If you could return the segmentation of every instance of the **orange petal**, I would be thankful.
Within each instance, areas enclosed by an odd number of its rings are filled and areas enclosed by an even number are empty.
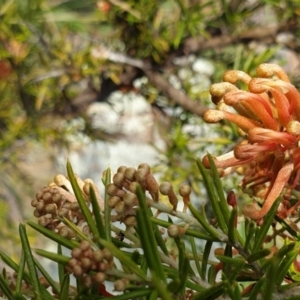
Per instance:
[[[287,164],[279,171],[275,181],[272,188],[265,201],[261,209],[262,210],[258,210],[255,205],[248,205],[243,208],[243,212],[244,214],[252,219],[257,220],[262,218],[265,216],[272,206],[274,202],[280,195],[287,183],[293,170],[293,163],[291,162]]]

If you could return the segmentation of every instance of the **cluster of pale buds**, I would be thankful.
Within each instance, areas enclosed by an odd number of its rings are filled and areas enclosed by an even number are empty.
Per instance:
[[[110,269],[114,266],[113,256],[109,250],[105,248],[101,249],[93,250],[89,242],[85,241],[81,241],[79,247],[72,249],[71,254],[71,258],[68,263],[68,270],[77,278],[82,279],[82,283],[87,287],[90,287],[94,284],[101,284],[105,281],[106,277],[106,271]]]
[[[55,175],[54,181],[40,191],[36,193],[36,197],[31,201],[31,205],[35,208],[33,215],[38,218],[38,224],[58,233],[63,236],[69,239],[76,237],[74,233],[68,226],[63,225],[63,217],[71,221],[86,234],[90,234],[90,230],[85,221],[78,203],[75,196],[70,182],[64,175]],[[78,183],[88,204],[90,202],[89,195],[89,189],[91,184],[93,187],[100,207],[103,211],[103,201],[96,186],[94,184],[90,179],[83,181],[80,178],[76,177]]]
[[[203,117],[207,123],[215,123],[221,120],[226,120],[237,125],[245,138],[231,152],[215,158],[215,164],[223,176],[239,168],[244,176],[241,186],[263,200],[262,208],[259,210],[255,204],[244,207],[244,214],[253,219],[259,220],[265,216],[278,196],[283,195],[283,190],[286,189],[285,198],[278,211],[278,215],[283,218],[288,217],[300,204],[299,200],[295,205],[291,205],[289,198],[291,190],[297,188],[300,174],[300,149],[298,145],[300,138],[300,96],[297,90],[291,83],[283,69],[277,65],[271,64],[261,64],[257,70],[258,78],[252,78],[242,71],[230,70],[225,73],[223,77],[224,82],[212,85],[210,91],[213,101],[218,107],[214,110],[208,110]],[[206,167],[210,168],[208,158],[204,156],[203,161]],[[240,90],[236,85],[246,86],[245,90]]]
[[[106,193],[109,195],[108,202],[109,207],[113,209],[113,213],[111,217],[112,222],[117,221],[123,222],[126,226],[131,227],[136,226],[136,220],[135,216],[136,212],[136,208],[138,205],[138,199],[136,194],[137,186],[140,186],[144,192],[148,194],[148,200],[159,202],[160,194],[166,196],[174,211],[176,211],[178,202],[178,198],[174,191],[171,183],[165,182],[158,184],[152,173],[149,165],[145,163],[141,163],[137,168],[122,166],[118,168],[117,172],[113,177],[113,182],[106,186]],[[179,189],[179,193],[182,197],[184,204],[184,211],[185,211],[190,200],[191,189],[189,185],[183,184]]]

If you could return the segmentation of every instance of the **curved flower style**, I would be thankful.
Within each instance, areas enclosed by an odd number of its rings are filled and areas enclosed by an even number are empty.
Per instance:
[[[215,163],[223,176],[242,166],[244,177],[240,185],[253,195],[262,198],[264,202],[260,211],[255,204],[246,206],[243,210],[245,215],[253,219],[258,220],[264,217],[278,196],[285,190],[284,200],[279,207],[278,215],[283,218],[289,216],[300,204],[300,199],[293,207],[289,201],[291,190],[298,187],[300,172],[300,150],[299,146],[300,134],[300,96],[282,68],[274,64],[261,64],[257,70],[258,78],[252,78],[247,74],[241,71],[230,70],[225,73],[223,77],[224,82],[212,85],[210,92],[212,96],[212,100],[217,106],[217,110],[208,110],[203,117],[207,123],[215,123],[221,120],[227,120],[235,124],[243,131],[244,139],[231,152],[216,158]],[[248,90],[241,90],[235,85],[239,80]],[[203,159],[204,165],[209,168],[208,159],[206,155]]]

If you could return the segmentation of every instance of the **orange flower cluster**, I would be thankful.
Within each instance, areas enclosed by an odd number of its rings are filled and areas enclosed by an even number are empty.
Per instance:
[[[227,120],[237,125],[243,132],[244,139],[231,152],[216,158],[215,163],[223,176],[242,166],[244,177],[240,185],[254,195],[264,200],[261,210],[256,204],[244,206],[244,215],[256,220],[262,219],[269,210],[276,199],[285,191],[284,200],[280,205],[278,215],[283,218],[289,216],[300,204],[300,200],[292,206],[289,200],[291,190],[299,188],[300,162],[300,150],[299,146],[300,134],[300,96],[298,91],[290,82],[288,77],[282,68],[274,64],[261,64],[257,70],[258,78],[252,78],[242,71],[230,70],[225,73],[223,77],[224,82],[212,85],[210,92],[212,96],[212,100],[218,107],[214,110],[208,110],[203,117],[207,123],[215,123],[221,120]],[[203,158],[204,165],[209,169],[209,163],[207,156]],[[240,90],[235,84],[246,86],[246,90]]]

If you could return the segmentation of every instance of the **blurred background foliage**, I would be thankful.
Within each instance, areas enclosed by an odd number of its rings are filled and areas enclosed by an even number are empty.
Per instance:
[[[113,134],[102,127],[96,127],[87,109],[96,102],[109,104],[111,95],[117,91],[125,94],[130,93],[141,95],[151,106],[156,126],[164,145],[158,148],[155,136],[151,142],[160,155],[156,169],[163,180],[171,180],[175,185],[189,180],[196,193],[201,193],[198,187],[199,180],[194,158],[214,149],[214,153],[226,152],[233,141],[239,138],[235,128],[225,122],[208,130],[201,117],[210,104],[209,85],[220,80],[225,70],[234,68],[246,71],[254,76],[257,65],[269,61],[275,61],[284,66],[296,85],[300,83],[299,71],[300,25],[300,1],[291,1],[191,0],[129,0],[125,1],[117,0],[98,1],[94,0],[0,0],[0,154],[1,172],[0,188],[1,222],[11,224],[25,216],[23,210],[30,202],[25,200],[36,190],[47,176],[46,171],[62,149],[70,149],[74,140],[87,137],[92,141],[99,140],[111,141],[127,137],[114,132]],[[49,153],[49,166],[39,161],[42,152]],[[3,237],[8,233],[0,231]],[[74,120],[80,120],[79,126]]]

